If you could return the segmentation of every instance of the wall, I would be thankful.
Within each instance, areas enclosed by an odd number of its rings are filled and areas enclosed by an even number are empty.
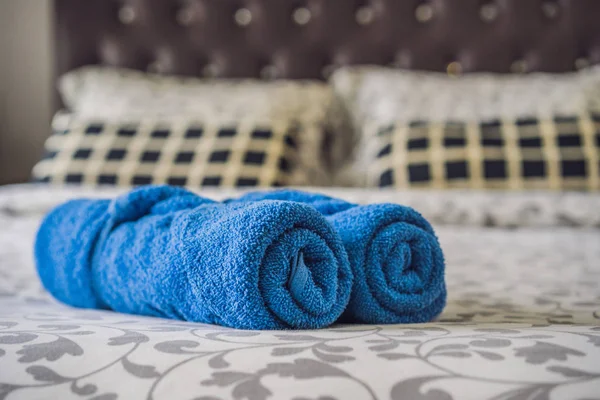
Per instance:
[[[51,0],[0,0],[0,184],[22,182],[28,180],[31,168],[41,154],[44,140],[49,135],[49,125],[52,109],[51,101],[53,94],[52,90],[51,11]]]

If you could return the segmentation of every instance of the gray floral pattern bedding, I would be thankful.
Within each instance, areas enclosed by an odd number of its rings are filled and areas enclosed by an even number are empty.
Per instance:
[[[316,331],[238,331],[220,327],[90,310],[73,309],[55,302],[43,291],[35,275],[31,249],[34,233],[44,212],[53,205],[74,196],[115,194],[108,191],[44,189],[32,185],[0,188],[0,399],[161,399],[246,400],[280,399],[301,400],[361,399],[514,399],[600,399],[600,196],[581,194],[541,194],[330,191],[352,201],[395,201],[413,205],[435,224],[447,259],[448,307],[438,320],[429,324],[376,326],[372,325],[338,326]],[[208,193],[219,198],[232,193]]]

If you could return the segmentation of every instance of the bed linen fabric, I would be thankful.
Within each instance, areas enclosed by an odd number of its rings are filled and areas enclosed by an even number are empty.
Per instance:
[[[33,398],[89,399],[320,399],[597,399],[600,392],[600,231],[600,196],[594,194],[417,192],[349,190],[331,190],[326,193],[354,202],[393,201],[414,206],[434,224],[447,260],[448,307],[436,322],[416,325],[341,325],[314,331],[239,331],[215,326],[89,310],[72,309],[54,302],[42,289],[33,269],[32,241],[43,214],[54,205],[74,197],[115,195],[115,190],[59,189],[26,185],[0,188],[0,396],[10,400]],[[206,196],[218,199],[240,195],[237,191],[201,192]]]

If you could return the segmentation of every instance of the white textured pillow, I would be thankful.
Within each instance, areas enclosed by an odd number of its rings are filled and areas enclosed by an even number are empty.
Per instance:
[[[293,120],[305,128],[304,135],[299,139],[300,163],[314,179],[308,184],[321,185],[329,183],[326,164],[321,151],[326,133],[336,130],[344,122],[330,86],[317,81],[273,81],[267,82],[256,80],[211,80],[150,74],[124,69],[90,66],[69,72],[60,79],[59,88],[65,105],[80,118],[93,118],[116,122],[124,120],[141,119],[150,116],[165,121],[192,118],[201,121],[227,121],[233,124],[238,120],[251,116],[255,121]]]
[[[334,73],[331,81],[335,91],[349,111],[355,123],[361,124],[368,120],[380,122],[402,122],[420,120],[433,122],[456,121],[482,121],[506,118],[569,116],[592,110],[600,110],[600,66],[574,73],[551,74],[547,73],[535,73],[524,75],[504,75],[485,73],[476,73],[454,78],[443,73],[406,71],[383,67],[369,66],[341,68]]]

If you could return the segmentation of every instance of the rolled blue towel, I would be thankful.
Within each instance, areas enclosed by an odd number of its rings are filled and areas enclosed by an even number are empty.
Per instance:
[[[358,205],[323,195],[292,190],[250,193],[232,202],[250,202],[271,199],[302,202],[311,205],[324,215],[340,235],[347,251],[354,277],[354,281],[350,302],[340,321],[346,322],[377,323],[414,323],[430,321],[441,313],[446,303],[446,290],[444,276],[445,265],[442,250],[430,224],[415,209],[395,204],[382,204]]]
[[[46,216],[38,232],[35,245],[35,256],[39,274],[44,285],[58,300],[75,307],[111,309],[120,312],[165,317],[191,321],[213,323],[236,328],[254,329],[319,328],[335,322],[348,304],[352,281],[352,276],[346,253],[339,237],[323,216],[310,206],[294,202],[274,200],[249,203],[225,204],[206,199],[180,188],[165,186],[150,186],[137,189],[113,200],[73,200],[59,206]]]

